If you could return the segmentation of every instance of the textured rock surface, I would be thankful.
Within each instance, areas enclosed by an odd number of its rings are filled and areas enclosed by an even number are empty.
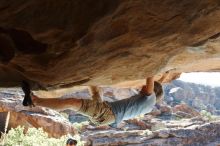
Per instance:
[[[213,122],[209,123],[204,123],[204,121],[196,120],[181,120],[177,121],[169,121],[163,122],[166,127],[160,127],[160,129],[151,131],[149,130],[129,130],[127,131],[122,129],[112,130],[104,130],[106,129],[100,130],[91,130],[85,129],[82,133],[82,137],[87,143],[87,145],[94,145],[98,146],[105,145],[130,145],[147,146],[145,145],[154,146],[159,146],[164,145],[162,146],[191,145],[211,145],[213,144],[218,145],[220,142],[220,137],[219,139],[220,134],[219,129],[220,131],[220,122],[218,121]]]
[[[219,114],[220,106],[220,87],[215,87],[207,86],[191,83],[184,82],[179,80],[176,80],[172,82],[164,85],[165,96],[165,100],[169,105],[174,106],[183,102],[190,106],[199,111],[204,110],[205,110],[212,113],[213,114]]]
[[[146,0],[110,0],[96,0],[98,1],[88,0],[83,1],[79,0],[70,1],[64,0],[55,2],[52,0],[39,1],[33,0],[26,1],[0,0],[0,58],[1,62],[0,67],[0,74],[1,86],[16,86],[21,79],[28,79],[47,87],[51,86],[56,87],[60,87],[78,84],[97,84],[101,85],[118,83],[122,81],[142,79],[153,74],[158,74],[171,69],[176,69],[173,73],[197,71],[220,71],[219,56],[220,50],[219,48],[220,18],[219,0],[196,0],[190,1],[168,0],[158,0],[154,1]],[[179,74],[173,74],[174,77]]]
[[[173,112],[179,114],[177,113],[181,114],[179,113],[184,113],[189,115],[191,117],[199,116],[200,114],[200,113],[191,107],[186,104],[179,104],[181,105],[177,105],[173,108],[172,109]]]
[[[82,140],[86,141],[86,145],[136,145],[143,146],[147,145],[158,146],[165,145],[163,146],[190,145],[218,145],[220,142],[220,122],[218,118],[211,122],[193,111],[190,107],[184,105],[180,105],[173,108],[165,104],[158,110],[160,114],[155,115],[151,114],[140,117],[137,119],[133,119],[123,122],[118,128],[102,127],[94,127],[88,124],[79,126],[77,127],[82,127],[80,133]],[[52,136],[57,137],[63,134],[70,133],[74,133],[75,131],[68,122],[59,116],[57,112],[40,108],[28,109],[24,109],[21,105],[21,91],[16,89],[5,89],[0,92],[1,97],[5,97],[0,99],[0,111],[6,111],[10,110],[11,112],[10,126],[15,127],[19,124],[25,125],[26,127],[33,126],[37,127],[40,126]],[[103,99],[109,99],[114,100],[120,98],[114,97],[122,95],[126,98],[136,92],[135,89],[131,89],[125,88],[125,90],[117,88],[109,88],[105,90],[108,87],[100,88],[103,93]],[[86,99],[91,97],[86,87],[82,87],[76,92],[70,92],[62,97],[65,98],[73,94],[78,96],[87,95]],[[195,118],[186,117],[189,119],[184,119],[176,118],[172,113],[176,107],[177,111],[182,111],[193,115]],[[60,96],[62,92],[57,92],[56,96]],[[164,114],[170,118],[163,118]],[[111,97],[106,98],[107,94]],[[65,91],[70,89],[61,89]],[[75,122],[76,119],[71,119]]]
[[[7,90],[7,92],[5,92],[1,90],[0,93],[0,112],[6,112],[10,111],[9,128],[15,128],[20,125],[25,127],[25,129],[29,128],[30,127],[42,128],[47,132],[49,136],[55,137],[59,137],[63,135],[69,134],[73,134],[73,136],[76,132],[75,128],[72,125],[68,120],[61,116],[58,112],[48,109],[40,107],[36,107],[32,108],[27,107],[27,108],[22,106],[22,98],[17,95],[22,91],[20,91],[16,89],[11,89],[11,91]],[[1,125],[5,125],[4,123],[0,123]],[[1,119],[2,122],[5,119]]]

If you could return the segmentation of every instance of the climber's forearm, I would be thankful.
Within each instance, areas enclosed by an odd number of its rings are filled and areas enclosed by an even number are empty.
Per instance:
[[[158,82],[162,83],[169,75],[169,71],[165,72],[162,76],[158,81]]]
[[[146,80],[146,93],[147,95],[151,95],[154,91],[154,77],[148,77]]]

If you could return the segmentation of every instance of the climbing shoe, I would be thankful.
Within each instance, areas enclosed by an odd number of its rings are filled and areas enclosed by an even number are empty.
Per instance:
[[[23,101],[23,106],[34,106],[34,105],[31,98],[31,92],[29,83],[25,81],[22,81],[22,85],[21,86],[23,91],[25,95]]]

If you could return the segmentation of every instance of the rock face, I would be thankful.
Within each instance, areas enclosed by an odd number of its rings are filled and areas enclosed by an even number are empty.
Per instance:
[[[147,146],[145,145],[152,146],[159,146],[164,145],[162,146],[191,145],[218,145],[220,142],[219,136],[220,138],[220,125],[219,121],[204,124],[204,121],[200,121],[198,120],[193,122],[192,120],[181,120],[179,121],[168,121],[163,124],[166,126],[159,129],[151,131],[149,130],[111,130],[90,130],[86,129],[82,134],[82,138],[87,142],[86,145],[93,145],[97,146],[108,145],[128,145]]]
[[[96,127],[86,124],[77,127],[82,127],[79,132],[82,140],[86,142],[86,145],[102,146],[103,145],[136,145],[143,146],[147,145],[158,146],[164,145],[165,146],[188,145],[218,145],[220,142],[220,122],[219,118],[211,119],[207,119],[203,117],[195,110],[185,104],[182,104],[172,107],[164,103],[155,112],[136,119],[132,119],[122,122],[118,128],[102,127]],[[15,127],[18,125],[23,125],[27,128],[32,126],[37,127],[42,127],[50,136],[57,137],[69,133],[73,134],[77,133],[73,126],[66,120],[61,117],[57,112],[38,107],[30,109],[23,108],[21,105],[21,90],[17,89],[8,89],[0,90],[0,112],[10,111],[11,114],[9,124],[10,127]],[[102,95],[102,99],[113,101],[121,98],[118,97],[126,98],[137,93],[138,88],[132,89],[126,88],[122,89],[114,87],[100,87],[100,94]],[[78,92],[70,92],[67,94],[62,96],[63,99],[73,95],[82,96],[87,95],[83,98],[91,98],[88,89],[86,87],[82,87]],[[175,117],[179,112],[186,113],[189,115],[181,116],[184,118]],[[70,119],[74,122],[83,120],[77,115],[79,117],[72,118]],[[56,96],[60,96],[62,92],[57,92]],[[69,89],[58,89],[63,90],[69,91]],[[71,113],[71,110],[66,112]]]
[[[188,117],[195,117],[200,115],[200,113],[191,107],[185,104],[179,104],[181,105],[177,105],[173,108],[172,109],[173,113],[177,113],[176,114],[184,116],[184,115]]]
[[[25,79],[36,83],[42,87],[64,87],[77,84],[98,85],[118,83],[122,81],[142,79],[153,74],[159,74],[174,68],[173,74],[174,79],[179,72],[206,71],[219,71],[220,67],[219,60],[219,55],[220,51],[219,47],[220,22],[218,18],[220,17],[219,0],[196,0],[190,1],[168,0],[159,0],[155,1],[141,0],[131,1],[133,0],[98,0],[94,2],[93,0],[73,0],[75,1],[64,0],[57,2],[50,0],[38,1],[34,0],[24,1],[0,0],[0,7],[1,14],[0,19],[0,86],[16,86],[21,80]],[[41,88],[37,85],[36,89]]]
[[[173,106],[180,104],[181,102],[185,102],[188,105],[199,111],[204,110],[205,110],[212,113],[213,114],[219,114],[220,106],[220,89],[219,87],[215,87],[207,86],[191,83],[184,82],[179,80],[176,80],[172,82],[164,85],[165,97],[166,102],[170,105]]]
[[[26,108],[22,106],[22,98],[18,96],[21,91],[17,89],[12,89],[12,90],[5,92],[1,90],[0,91],[0,118],[1,123],[0,124],[1,132],[3,132],[5,125],[6,118],[5,113],[10,112],[9,122],[8,126],[8,130],[11,128],[15,128],[20,125],[20,126],[24,126],[25,128],[26,129],[30,127],[41,128],[48,133],[49,136],[54,137],[61,137],[62,135],[71,134],[73,135],[77,133],[77,132],[70,122],[58,113],[58,112],[40,107],[29,108],[29,107]]]

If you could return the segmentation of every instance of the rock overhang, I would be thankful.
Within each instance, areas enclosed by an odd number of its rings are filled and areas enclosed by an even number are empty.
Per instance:
[[[36,85],[35,89],[44,88],[60,88],[78,85],[110,85],[122,82],[143,79],[148,76],[155,75],[159,76],[166,71],[171,70],[173,75],[168,79],[175,79],[182,72],[207,71],[220,71],[220,66],[219,59],[220,53],[219,41],[220,23],[220,12],[219,8],[220,4],[218,0],[192,1],[181,1],[175,0],[161,1],[163,0],[153,1],[140,0],[134,1],[128,1],[112,0],[114,1],[100,0],[95,2],[91,0],[82,1],[62,1],[54,3],[52,0],[40,1],[29,0],[24,2],[1,1],[0,32],[0,55],[1,53],[0,74],[1,86],[18,86],[21,80],[27,80]]]

